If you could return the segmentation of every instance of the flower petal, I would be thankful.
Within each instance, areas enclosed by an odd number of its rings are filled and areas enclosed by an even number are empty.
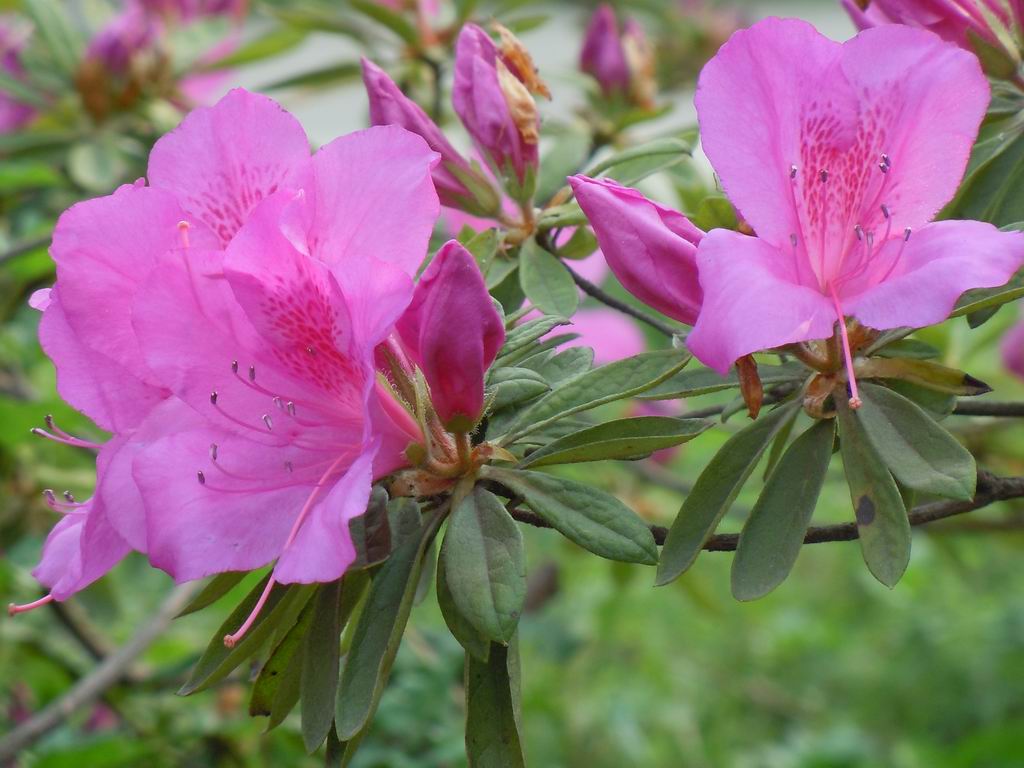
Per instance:
[[[643,302],[668,316],[690,325],[696,321],[702,298],[696,262],[697,247],[704,233],[681,214],[650,201],[637,191],[608,180],[574,176],[570,181],[580,205],[590,220],[607,263],[626,289]]]
[[[699,318],[686,343],[698,359],[724,375],[735,360],[744,355],[794,342],[831,336],[837,314],[830,300],[820,293],[797,282],[791,257],[762,240],[726,230],[713,230],[704,238],[698,251],[698,262],[704,301]]]
[[[800,230],[790,177],[790,165],[802,164],[801,127],[810,118],[815,118],[830,145],[848,142],[856,125],[857,110],[856,97],[838,68],[842,47],[824,37],[812,25],[798,20],[769,18],[734,34],[702,71],[695,98],[701,131],[702,146],[722,182],[725,192],[759,236],[780,247],[789,241],[790,234]],[[800,169],[814,177],[820,168]]]
[[[1004,285],[1024,263],[1024,233],[1000,231],[990,224],[972,221],[943,221],[930,224],[914,233],[904,245],[902,238],[890,240],[876,258],[882,263],[891,264],[898,258],[892,273],[881,282],[855,292],[856,286],[843,291],[843,311],[856,316],[866,326],[881,330],[899,327],[922,327],[941,322],[948,317],[959,297],[969,289]]]
[[[299,122],[270,98],[238,88],[231,91],[214,106],[194,109],[179,126],[156,143],[150,155],[148,174],[151,185],[172,192],[192,216],[207,224],[218,236],[222,244],[229,242],[259,201],[283,185],[302,189],[309,183],[310,153],[308,140]]]
[[[341,137],[324,146],[313,158],[315,177],[315,214],[309,236],[312,254],[330,266],[344,271],[361,260],[372,257],[393,264],[412,277],[425,258],[429,239],[440,210],[438,199],[431,178],[431,171],[440,159],[421,138],[398,126],[378,126]]]

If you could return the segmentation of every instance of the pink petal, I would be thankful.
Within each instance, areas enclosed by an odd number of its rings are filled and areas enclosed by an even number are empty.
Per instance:
[[[579,334],[579,338],[562,345],[560,349],[572,347],[588,347],[594,350],[594,364],[602,365],[639,354],[648,348],[643,332],[634,321],[611,309],[580,309],[573,315],[571,325],[566,328],[560,328],[552,333],[565,332]]]
[[[196,109],[185,118],[179,127],[158,140],[150,156],[148,174],[151,185],[174,193],[191,216],[205,223],[216,232],[222,244],[229,242],[259,201],[283,186],[301,188],[307,185],[310,162],[308,140],[300,124],[275,102],[261,95],[235,88],[213,106]]]
[[[671,317],[690,325],[696,321],[702,299],[696,260],[697,246],[705,234],[682,215],[648,200],[641,193],[608,180],[597,180],[575,175],[570,180],[578,201],[590,220],[608,264],[626,289],[646,304]]]
[[[801,126],[807,118],[821,120],[824,142],[836,146],[849,145],[857,116],[856,96],[838,69],[842,46],[823,37],[809,24],[798,20],[769,18],[734,34],[702,71],[695,99],[701,131],[702,145],[722,183],[726,194],[759,236],[780,247],[789,242],[790,234],[800,231],[790,178],[790,165],[804,165],[801,154]],[[807,174],[816,175],[821,168],[800,168]]]
[[[504,328],[474,258],[461,244],[453,240],[444,245],[421,277],[411,304],[396,326],[399,333],[414,360],[420,365],[430,387],[432,403],[445,424],[458,415],[475,424],[483,409],[484,377],[504,341]]]
[[[1005,336],[1001,345],[1001,350],[1005,367],[1020,378],[1024,378],[1024,322],[1018,322]]]
[[[312,253],[333,268],[344,271],[351,265],[371,257],[392,264],[412,277],[424,260],[430,235],[440,210],[430,173],[440,158],[421,138],[397,126],[379,126],[340,137],[324,147],[314,156],[315,188],[315,214],[309,235]]]
[[[880,264],[891,264],[898,258],[892,273],[881,282],[870,286],[853,286],[843,290],[843,308],[846,313],[855,315],[864,325],[881,330],[898,327],[922,327],[941,322],[947,318],[958,298],[969,289],[1004,285],[1024,263],[1024,233],[1000,231],[990,224],[972,221],[942,221],[930,224],[914,232],[899,257],[903,241],[899,238],[888,241],[877,258]]]
[[[704,303],[699,317],[687,340],[688,347],[699,360],[724,375],[735,360],[744,355],[794,342],[831,337],[837,314],[831,302],[821,292],[800,285],[794,272],[792,258],[762,240],[726,230],[713,230],[702,241],[698,254],[701,284],[704,292]]]
[[[953,197],[961,181],[990,98],[990,88],[976,57],[924,31],[898,25],[888,25],[863,32],[843,46],[842,69],[861,97],[862,118],[878,136],[884,137],[878,145],[891,159],[888,184],[875,204],[885,203],[892,210],[894,231],[900,232],[908,226],[916,230],[933,219],[936,213]],[[870,197],[863,202],[870,206]]]
[[[330,582],[340,578],[355,558],[355,550],[348,527],[349,521],[365,512],[371,491],[372,471],[376,447],[372,447],[363,453],[331,487],[312,508],[307,519],[302,523],[291,544],[284,549],[274,570],[275,577],[282,583]]]

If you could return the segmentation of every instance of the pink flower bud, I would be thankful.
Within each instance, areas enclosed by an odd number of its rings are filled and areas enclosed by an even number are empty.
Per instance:
[[[636,190],[622,186],[609,179],[593,179],[583,176],[574,176],[570,180],[578,202],[590,221],[609,266],[626,289],[643,302],[668,316],[690,325],[695,323],[701,307],[703,295],[699,281],[696,258],[697,247],[705,234],[681,214],[649,200]]]
[[[419,105],[407,97],[383,70],[365,58],[362,62],[364,82],[369,100],[370,116],[373,125],[398,125],[422,137],[432,149],[441,155],[441,160],[431,174],[442,205],[462,210],[477,216],[492,217],[500,212],[500,198],[488,179],[452,146],[441,130]]]
[[[535,102],[528,88],[519,75],[519,62],[507,62],[486,32],[476,25],[468,24],[462,30],[457,41],[453,98],[454,108],[476,145],[498,176],[503,179],[508,194],[519,202],[531,200],[535,186],[538,161],[539,119]]]
[[[412,302],[396,326],[403,343],[423,372],[431,391],[432,403],[442,422],[452,431],[469,432],[481,417],[484,399],[484,377],[502,345],[505,337],[502,320],[495,308],[474,258],[461,244],[453,240],[444,245],[424,272],[416,288]]]
[[[580,59],[580,69],[596,79],[606,97],[625,92],[629,88],[630,74],[624,50],[619,38],[617,21],[613,9],[605,3],[599,7],[590,20],[586,33]]]
[[[624,23],[621,36],[613,9],[607,5],[601,5],[593,16],[587,30],[580,59],[580,69],[596,79],[605,98],[623,98],[628,104],[648,110],[653,109],[656,86],[653,54],[642,27],[631,19]]]
[[[6,18],[0,17],[0,69],[9,76],[19,80],[24,77],[24,68],[20,60],[20,54],[27,40],[25,32]],[[6,92],[0,91],[0,134],[10,133],[19,129],[34,117],[35,109],[15,99]]]
[[[1007,369],[1024,380],[1024,321],[1021,321],[1007,332],[1003,340],[1001,347],[1004,363]]]

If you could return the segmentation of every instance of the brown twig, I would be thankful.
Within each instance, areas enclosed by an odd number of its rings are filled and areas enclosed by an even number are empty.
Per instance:
[[[995,502],[1024,497],[1024,477],[998,477],[985,472],[979,472],[977,490],[973,499],[965,501],[946,501],[929,503],[915,508],[908,514],[911,526],[924,525],[986,507]],[[856,524],[850,523],[809,527],[805,536],[803,544],[813,544],[829,542],[856,540],[859,536]],[[739,533],[715,534],[705,542],[703,549],[707,551],[735,551],[739,540]],[[543,519],[530,511],[516,508],[511,511],[512,517],[521,522],[540,528],[552,527]],[[668,532],[667,528],[660,526],[650,526],[657,545],[663,545]]]
[[[572,278],[575,283],[584,293],[609,307],[628,315],[646,324],[670,338],[677,335],[677,329],[653,315],[630,305],[612,296],[577,273],[563,260],[561,262]]]
[[[0,765],[15,757],[24,749],[57,727],[75,711],[95,701],[110,688],[122,680],[133,663],[162,634],[173,619],[189,601],[198,587],[194,584],[185,584],[172,590],[149,623],[145,625],[126,643],[108,656],[61,697],[18,726],[0,740]]]
[[[957,404],[954,411],[954,415],[971,416],[981,416],[1019,418],[1024,418],[1024,402],[1012,402],[978,401],[971,399],[960,399]]]

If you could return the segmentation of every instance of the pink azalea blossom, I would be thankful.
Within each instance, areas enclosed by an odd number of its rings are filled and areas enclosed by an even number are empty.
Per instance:
[[[760,350],[830,336],[837,321],[851,315],[870,328],[921,327],[944,321],[964,290],[1003,285],[1024,262],[1024,234],[1001,232],[989,224],[970,221],[928,222],[956,191],[989,99],[989,88],[975,57],[925,31],[893,25],[866,31],[843,45],[828,40],[803,21],[770,19],[735,34],[702,72],[696,98],[703,145],[729,197],[757,233],[756,238],[725,230],[713,230],[701,242],[697,257],[704,304],[687,344],[698,358],[723,374],[738,357]]]
[[[625,54],[619,39],[618,23],[613,8],[603,3],[593,14],[587,28],[580,56],[580,69],[595,78],[606,96],[624,92],[629,88],[630,74]]]
[[[992,74],[1004,77],[1014,75],[1024,53],[1024,4],[1017,0],[842,0],[843,5],[858,28],[865,29],[888,24],[900,24],[928,29],[945,39],[978,54],[989,69],[999,62]]]
[[[466,24],[460,33],[456,45],[455,75],[453,89],[453,106],[474,142],[493,170],[505,183],[508,194],[518,201],[529,200],[533,194],[539,157],[539,120],[535,103],[527,87],[517,74],[518,70],[507,63],[488,34],[476,25]]]
[[[434,172],[433,177],[442,205],[480,216],[495,217],[500,211],[501,201],[493,186],[483,173],[454,148],[441,130],[419,105],[407,97],[383,70],[364,58],[362,62],[363,78],[369,100],[370,117],[372,125],[398,125],[422,137],[433,150],[439,153],[441,160]]]
[[[158,14],[171,19],[186,21],[202,17],[221,16],[233,16],[237,18],[243,17],[248,10],[249,0],[134,0],[140,7],[152,14]]]
[[[569,179],[578,202],[591,223],[608,264],[624,287],[640,300],[667,315],[689,325],[696,322],[703,298],[697,275],[697,248],[706,234],[681,214],[649,200],[636,190],[625,187],[610,179],[593,179],[583,176],[575,176]]]
[[[27,41],[24,31],[8,18],[0,17],[0,68],[6,75],[20,80],[24,75],[24,68],[19,57]],[[0,90],[0,134],[10,133],[18,130],[28,123],[35,115],[35,110],[30,106],[20,101],[12,94]]]
[[[483,410],[485,375],[505,340],[504,326],[473,257],[461,244],[453,240],[444,245],[421,277],[410,306],[397,325],[398,332],[413,361],[420,367],[430,388],[432,403],[441,421],[451,431],[468,433],[480,418]]]
[[[212,108],[196,110],[153,148],[148,180],[73,207],[60,219],[53,242],[59,277],[53,291],[34,300],[44,310],[41,343],[57,365],[60,394],[116,436],[100,449],[96,496],[52,532],[38,574],[60,600],[104,573],[129,547],[145,553],[179,582],[223,571],[252,569],[275,560],[274,580],[310,582],[337,579],[355,556],[346,523],[365,509],[371,481],[403,465],[405,445],[420,437],[417,425],[375,376],[372,352],[407,306],[439,207],[429,175],[438,157],[419,138],[397,127],[375,128],[340,138],[310,157],[306,135],[295,119],[265,98],[236,89]]]
[[[1004,363],[1007,369],[1024,380],[1024,321],[1020,321],[1008,331],[1001,344],[1001,349]]]
[[[152,49],[162,34],[161,22],[139,5],[131,3],[92,38],[86,51],[86,60],[98,63],[106,73],[121,76],[128,75],[132,60],[143,52]]]
[[[578,334],[578,338],[566,342],[560,349],[572,347],[588,347],[594,351],[594,365],[602,365],[637,355],[644,351],[647,345],[642,331],[635,322],[614,310],[601,308],[579,310],[574,314],[568,327],[556,329],[556,332],[567,332]]]

